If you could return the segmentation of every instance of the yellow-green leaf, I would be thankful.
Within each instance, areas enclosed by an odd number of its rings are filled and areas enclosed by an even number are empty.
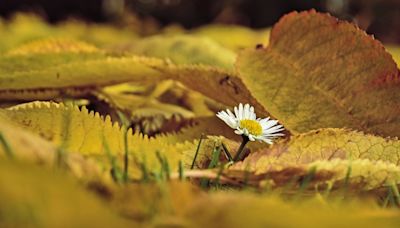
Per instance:
[[[7,54],[0,56],[0,99],[14,99],[13,94],[18,97],[23,95],[30,96],[25,99],[35,99],[43,97],[43,93],[48,95],[57,94],[63,94],[63,91],[70,91],[72,90],[83,91],[101,86],[117,84],[128,81],[152,81],[160,77],[159,72],[155,71],[152,67],[165,64],[162,60],[133,56],[113,56],[82,43],[69,40],[58,40],[53,39],[44,41],[37,41],[12,50]]]
[[[266,46],[268,46],[269,39],[270,29],[257,30],[253,30],[248,28],[234,25],[222,25],[214,24],[212,25],[207,25],[194,30],[191,33],[197,36],[202,36],[207,37],[216,41],[221,45],[235,51],[239,51],[245,48],[254,47],[259,44]]]
[[[177,35],[173,36],[159,35],[158,36],[148,37],[134,43],[132,47],[128,48],[124,48],[125,51],[129,51],[135,54],[161,58],[172,60],[173,63],[178,64],[201,64],[219,67],[230,70],[233,69],[233,65],[236,57],[235,53],[221,46],[209,38],[199,37],[188,35]]]
[[[76,39],[91,43],[97,46],[103,47],[107,47],[123,43],[131,42],[138,38],[139,28],[122,26],[116,27],[106,24],[90,24],[75,20],[70,20],[54,25],[49,24],[45,21],[36,15],[26,14],[19,14],[14,15],[10,20],[0,20],[0,32],[2,35],[0,38],[0,53],[11,49],[25,43],[40,39],[49,38],[59,38]],[[147,29],[154,25],[150,25]]]
[[[135,226],[135,222],[126,220],[109,209],[104,202],[85,190],[72,179],[59,171],[52,169],[40,168],[30,164],[7,161],[0,159],[0,181],[1,185],[0,192],[0,226],[5,227],[29,227],[33,226],[42,227],[88,227],[92,226],[103,227],[126,227]]]

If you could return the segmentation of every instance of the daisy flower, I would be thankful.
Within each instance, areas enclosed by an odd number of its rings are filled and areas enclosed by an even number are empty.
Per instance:
[[[285,135],[279,132],[284,130],[283,126],[278,124],[278,120],[271,120],[269,117],[265,118],[257,118],[254,111],[254,107],[247,104],[244,105],[240,103],[238,107],[234,107],[234,114],[228,109],[225,111],[221,111],[216,114],[217,117],[224,121],[227,125],[233,129],[235,129],[235,133],[243,136],[243,141],[236,155],[234,160],[236,161],[240,159],[240,155],[244,147],[248,141],[262,141],[271,145],[274,138]]]

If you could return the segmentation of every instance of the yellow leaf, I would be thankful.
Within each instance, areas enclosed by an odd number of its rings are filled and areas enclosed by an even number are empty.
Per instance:
[[[308,175],[311,169],[315,168],[316,170],[314,182],[319,183],[333,182],[331,183],[341,182],[342,185],[345,179],[349,177],[349,184],[368,190],[385,186],[391,183],[400,184],[400,167],[398,167],[400,154],[400,141],[396,139],[386,139],[378,136],[368,135],[359,132],[342,129],[321,129],[291,137],[290,141],[282,141],[267,149],[251,154],[242,162],[235,164],[231,170],[246,170],[254,173],[256,182],[263,180],[262,176],[267,176],[274,180],[276,185],[284,185],[293,180],[299,180]]]
[[[270,148],[253,154],[248,157],[241,166],[252,165],[249,167],[256,167],[261,169],[258,171],[278,168],[290,164],[306,164],[320,160],[330,160],[336,158],[345,160],[364,159],[368,159],[374,161],[381,161],[395,164],[399,164],[400,152],[400,141],[396,139],[388,139],[359,132],[343,129],[334,129],[329,128],[317,130],[291,137],[289,141],[282,141],[274,145]],[[268,161],[268,164],[263,162]]]
[[[105,170],[111,169],[108,159],[108,153],[118,158],[118,163],[122,167],[123,156],[125,153],[125,130],[117,123],[112,123],[110,116],[102,117],[97,113],[89,112],[84,106],[81,111],[77,106],[66,105],[49,102],[34,102],[26,104],[20,105],[7,109],[0,109],[0,114],[7,116],[8,119],[23,126],[31,131],[52,142],[57,146],[69,153],[79,153],[87,155],[100,161]],[[157,156],[157,152],[165,156],[170,166],[171,171],[177,171],[179,162],[185,160],[184,156],[190,156],[192,159],[196,150],[197,142],[190,134],[183,138],[173,135],[166,135],[153,138],[137,133],[133,134],[132,129],[128,129],[126,133],[127,135],[127,149],[129,156],[131,178],[138,178],[142,175],[139,163],[143,163],[153,172],[159,171],[161,166]]]
[[[64,163],[68,169],[76,177],[87,180],[92,180],[101,181],[102,175],[97,166],[92,162],[84,159],[81,155],[70,153],[61,155],[62,152],[57,149],[52,143],[14,124],[9,120],[9,116],[4,115],[4,113],[0,113],[0,132],[2,140],[0,144],[0,157],[8,157],[10,160],[15,159],[27,162],[40,164],[49,167],[55,167],[59,165],[58,161]]]

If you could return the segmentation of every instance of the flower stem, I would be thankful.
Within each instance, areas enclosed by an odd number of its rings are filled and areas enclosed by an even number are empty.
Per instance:
[[[249,138],[246,136],[242,135],[243,140],[239,147],[239,148],[233,160],[235,161],[233,162],[236,162],[240,160],[242,160],[242,155],[245,145],[249,142]]]

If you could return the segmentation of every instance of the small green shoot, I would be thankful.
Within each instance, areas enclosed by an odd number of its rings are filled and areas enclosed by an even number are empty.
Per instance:
[[[142,182],[149,182],[150,178],[150,177],[147,167],[146,163],[140,163],[140,168],[142,172]]]
[[[103,135],[103,146],[110,163],[111,167],[111,175],[113,179],[116,183],[122,183],[123,181],[123,176],[121,171],[117,164],[116,159],[112,154],[108,144],[106,140]]]
[[[211,160],[208,166],[208,169],[212,169],[216,167],[217,167],[219,160],[221,151],[219,147],[216,147],[215,144],[213,150]],[[201,187],[206,188],[208,186],[209,182],[210,181],[206,179],[202,179],[201,182]]]
[[[10,146],[2,133],[1,131],[0,133],[0,141],[6,154],[10,159],[14,159],[15,156],[14,152]]]
[[[56,151],[56,158],[55,156],[57,167],[61,168],[65,165],[67,164],[64,163],[66,154],[65,150],[61,147],[58,147]]]
[[[183,163],[180,159],[178,166],[179,178],[180,181],[183,181],[184,179],[184,170]]]
[[[344,181],[343,188],[343,198],[346,198],[349,188],[350,178],[352,172],[352,168],[351,164],[349,164],[346,174]]]
[[[66,115],[63,116],[64,121],[62,123],[62,129],[64,129],[63,136],[62,144],[57,148],[56,155],[56,163],[59,168],[61,168],[67,164],[64,163],[67,151],[66,149],[67,147],[68,138],[70,134],[70,128],[72,119],[72,115],[71,112],[66,112]],[[75,102],[69,99],[66,99],[64,102],[65,105],[73,109],[74,103]]]
[[[395,204],[398,207],[400,207],[400,195],[397,184],[393,182],[391,184],[392,191],[394,196]]]
[[[302,194],[307,188],[310,184],[315,175],[317,168],[318,167],[314,166],[310,168],[307,174],[304,178],[300,184],[299,190],[298,190],[296,195],[295,200],[298,200],[301,196]]]
[[[162,174],[165,174],[166,181],[170,179],[170,167],[168,161],[166,157],[161,155],[162,154],[158,151],[156,151],[156,155],[161,165],[161,171],[160,176],[163,177],[165,176]]]
[[[117,113],[122,124],[122,129],[124,133],[124,163],[123,178],[125,182],[127,182],[129,178],[128,174],[129,164],[129,157],[128,138],[128,128],[130,124],[129,120],[126,117],[122,112],[118,111],[117,112]]]
[[[313,167],[311,167],[308,173],[305,177],[303,181],[301,182],[300,186],[299,191],[302,192],[308,187],[311,181],[314,177],[317,169],[314,165]]]
[[[392,188],[391,186],[387,186],[388,192],[388,193],[382,204],[383,209],[384,208],[386,208],[390,205],[395,205],[394,192],[393,194]]]

